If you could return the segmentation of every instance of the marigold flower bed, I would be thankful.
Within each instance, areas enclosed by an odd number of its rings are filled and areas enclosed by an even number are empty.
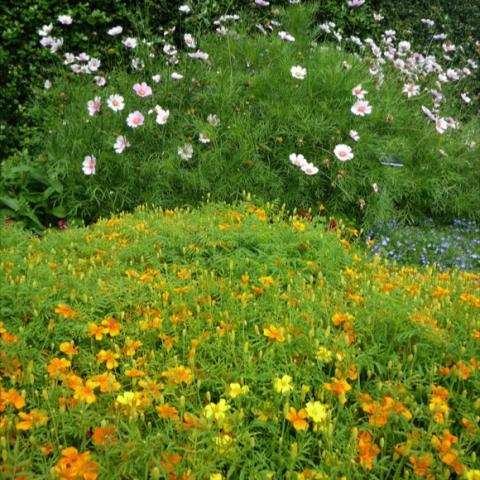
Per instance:
[[[308,222],[271,206],[247,202],[234,206],[208,204],[197,210],[140,211],[102,221],[88,228],[51,232],[39,239],[12,227],[1,230],[0,402],[1,477],[81,479],[109,478],[321,478],[399,478],[407,474],[421,478],[479,477],[479,427],[480,275],[466,272],[387,267],[362,255],[351,241],[357,232],[340,226],[331,231],[319,220]]]

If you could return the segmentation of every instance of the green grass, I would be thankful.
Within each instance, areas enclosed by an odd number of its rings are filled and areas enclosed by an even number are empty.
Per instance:
[[[231,206],[213,203],[196,210],[141,210],[82,228],[35,237],[12,226],[1,231],[0,346],[0,432],[2,439],[2,476],[48,479],[54,471],[58,478],[83,478],[88,468],[100,478],[291,478],[405,478],[422,458],[430,459],[429,474],[445,479],[456,470],[472,478],[478,465],[479,361],[478,275],[458,272],[440,273],[434,269],[388,268],[358,252],[348,239],[356,232],[340,227],[332,233],[320,221],[306,222],[274,206],[250,201]],[[338,396],[330,391],[334,379],[346,381],[351,389]],[[285,375],[290,376],[292,389],[278,394],[274,385]],[[102,373],[111,373],[117,383],[101,392]],[[116,354],[118,365],[105,365],[101,350]],[[447,447],[438,441],[447,431],[458,439]],[[36,409],[37,426],[19,422]],[[291,407],[306,417],[293,425]],[[61,369],[54,368],[55,359],[71,360]],[[98,340],[91,336],[92,324],[100,327]],[[111,427],[110,437],[100,437]]]
[[[283,28],[295,36],[296,43],[285,43],[274,35],[267,37],[247,35],[239,26],[239,37],[208,35],[198,39],[199,47],[211,56],[208,64],[182,57],[179,66],[167,67],[159,47],[152,47],[157,57],[149,58],[146,49],[136,52],[146,63],[142,72],[130,71],[128,59],[108,73],[108,86],[99,88],[88,78],[63,74],[54,80],[54,88],[38,100],[38,108],[44,118],[46,131],[41,144],[41,153],[32,164],[46,175],[45,183],[52,184],[48,204],[57,214],[90,222],[100,217],[148,203],[168,207],[197,204],[209,194],[213,200],[236,201],[247,190],[266,200],[279,200],[290,208],[316,208],[321,203],[328,205],[330,211],[370,224],[391,219],[411,220],[427,215],[438,217],[476,217],[471,205],[479,203],[478,145],[470,150],[464,143],[478,132],[478,121],[474,119],[459,130],[439,135],[420,111],[421,104],[430,104],[429,93],[407,100],[401,92],[402,84],[393,72],[379,89],[369,74],[367,62],[328,45],[310,46],[315,34],[308,27],[313,14],[312,7],[297,7],[278,13]],[[369,91],[367,98],[373,108],[372,114],[363,118],[355,116],[349,111],[355,100],[350,91],[359,82]],[[290,163],[288,157],[293,152],[302,154],[320,169],[317,175],[308,177]],[[351,162],[339,162],[333,154],[334,146],[341,143],[350,144],[355,156]],[[115,113],[106,107],[107,96],[116,93],[123,95],[127,105],[124,111]],[[146,113],[157,104],[171,111],[170,120],[163,126],[155,124],[155,116]],[[146,117],[145,125],[135,130],[126,126],[127,114],[139,109]],[[83,175],[81,167],[84,156],[94,154],[97,159],[97,174],[90,177]],[[153,88],[154,96],[138,98],[132,90],[133,83],[147,81]],[[86,103],[97,95],[102,97],[103,111],[94,117],[88,117]],[[114,153],[113,144],[117,135],[125,135],[133,146],[120,155]],[[380,158],[390,155],[399,156],[406,166],[402,169],[380,166]],[[179,159],[177,148],[186,142],[193,143],[193,158],[187,161]],[[295,65],[306,67],[308,73],[304,81],[292,79],[289,69]],[[222,123],[217,129],[206,122],[209,113],[218,115]],[[197,141],[200,132],[207,132],[212,140],[208,146]],[[347,136],[350,129],[359,130],[361,138],[357,144]],[[3,167],[5,172],[24,162],[20,157]],[[171,71],[181,72],[185,78],[178,82],[170,79]],[[161,74],[163,80],[157,85],[151,81],[152,74]],[[11,196],[15,195],[16,184],[9,185]],[[372,183],[379,185],[379,193],[372,192]],[[447,159],[438,154],[441,148],[448,153]]]

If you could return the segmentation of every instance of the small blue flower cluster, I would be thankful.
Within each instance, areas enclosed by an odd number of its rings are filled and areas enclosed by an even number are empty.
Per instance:
[[[455,219],[450,225],[436,225],[434,221],[430,219],[420,225],[412,226],[403,226],[397,222],[391,222],[373,229],[367,236],[367,243],[374,241],[371,251],[371,255],[379,255],[389,261],[405,264],[418,264],[423,266],[436,264],[437,268],[444,270],[451,268],[456,268],[469,271],[480,271],[480,223],[459,219]]]

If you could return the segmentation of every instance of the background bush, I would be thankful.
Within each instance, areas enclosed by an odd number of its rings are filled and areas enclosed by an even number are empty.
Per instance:
[[[478,120],[463,126],[462,130],[439,135],[420,111],[425,95],[407,100],[396,77],[387,78],[379,91],[368,73],[368,64],[344,52],[328,47],[310,47],[312,34],[304,29],[312,13],[307,9],[297,9],[280,19],[284,28],[296,35],[296,42],[288,45],[277,38],[242,35],[239,40],[209,35],[200,38],[200,47],[211,54],[210,65],[184,58],[177,67],[166,66],[161,52],[153,59],[144,51],[145,70],[131,73],[122,68],[109,73],[107,87],[100,88],[89,78],[67,74],[54,80],[54,87],[37,98],[36,109],[43,118],[42,153],[27,163],[47,176],[49,197],[46,205],[35,203],[40,223],[48,223],[55,216],[77,218],[89,223],[99,217],[147,203],[171,207],[196,203],[210,193],[215,200],[236,201],[244,189],[265,199],[280,199],[290,208],[315,208],[322,202],[335,212],[369,223],[396,218],[410,220],[427,215],[436,217],[475,216],[470,206],[479,203],[478,145],[471,150],[464,145],[478,129]],[[364,118],[355,117],[349,110],[355,101],[350,89],[361,82],[368,91],[374,113]],[[320,168],[319,174],[309,178],[290,164],[288,157],[293,152],[300,153]],[[333,155],[335,144],[351,144],[356,155],[352,162],[339,162]],[[115,114],[106,105],[107,96],[118,92],[126,98],[126,109]],[[146,115],[157,104],[171,111],[167,126],[156,125],[154,116]],[[98,162],[96,175],[87,178],[82,172],[81,164],[85,156],[94,154]],[[26,161],[20,156],[10,158],[3,168],[4,177],[11,178]],[[137,129],[127,127],[125,119],[134,110],[141,110],[146,117],[145,125]],[[132,84],[146,80],[153,86],[154,96],[143,98],[134,95]],[[97,95],[102,95],[103,110],[93,118],[88,115],[86,104]],[[125,135],[133,146],[120,155],[114,153],[113,144],[117,135]],[[380,159],[386,155],[400,156],[406,168],[398,169],[381,166]],[[194,144],[194,155],[190,161],[181,160],[176,149],[187,142]],[[289,69],[296,64],[306,66],[308,73],[304,82],[292,79]],[[19,181],[13,179],[7,189],[7,198],[17,198]],[[205,121],[210,113],[219,114],[221,126],[215,129]],[[199,132],[208,132],[212,141],[207,147],[198,142]],[[354,143],[348,136],[349,129],[359,130],[361,141]],[[180,83],[169,79],[174,69],[186,77]],[[151,82],[151,76],[158,73],[163,77],[159,85]],[[372,192],[373,183],[379,184],[379,193]],[[439,153],[440,148],[449,154],[445,159]],[[353,68],[346,70],[342,65],[349,62]]]
[[[178,11],[179,6],[189,2],[181,0],[88,0],[84,1],[60,0],[27,0],[20,2],[13,0],[5,0],[0,3],[0,84],[0,161],[14,151],[28,146],[36,129],[37,119],[33,117],[29,107],[34,95],[34,87],[41,87],[52,62],[52,58],[48,50],[40,48],[38,30],[45,24],[53,23],[57,32],[61,30],[65,43],[71,51],[80,52],[88,49],[89,53],[104,58],[111,38],[105,32],[114,25],[122,25],[126,34],[141,31],[143,35],[167,25],[174,25],[178,26],[177,35],[181,33],[184,25],[188,24],[190,30],[211,27],[213,20],[226,12],[231,13],[253,3],[248,0],[204,0],[195,3],[191,15],[185,16]],[[73,17],[73,25],[62,27],[57,21],[57,16],[67,13]],[[116,52],[110,52],[109,58],[116,57]],[[278,4],[285,4],[288,0],[279,0]],[[261,15],[263,11],[256,9],[256,13]]]

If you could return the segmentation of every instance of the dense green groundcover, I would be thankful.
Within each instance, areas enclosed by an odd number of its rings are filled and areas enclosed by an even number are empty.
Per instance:
[[[357,232],[340,227],[326,231],[324,223],[292,217],[275,207],[250,201],[235,205],[209,204],[192,211],[179,210],[139,211],[105,220],[86,228],[49,232],[39,239],[15,227],[2,227],[0,238],[0,433],[2,453],[1,478],[85,480],[138,478],[203,479],[353,479],[446,478],[479,479],[480,356],[479,275],[459,272],[440,273],[434,269],[388,268],[357,251],[348,239]]]

